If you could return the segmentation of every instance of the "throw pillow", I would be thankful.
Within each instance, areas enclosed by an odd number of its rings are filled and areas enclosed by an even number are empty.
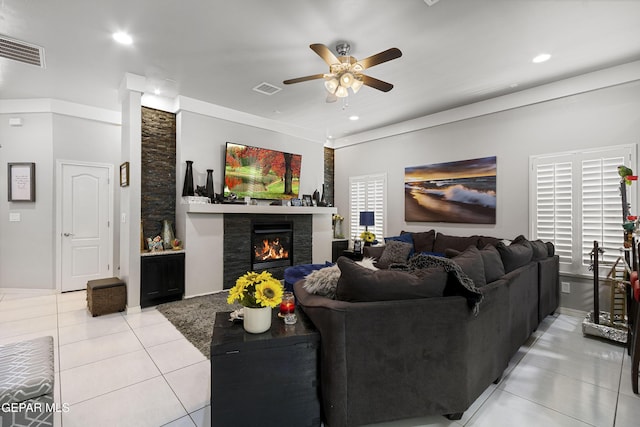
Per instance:
[[[533,255],[532,259],[535,261],[547,258],[548,254],[548,249],[545,243],[540,240],[535,240],[537,241],[530,241],[533,251]]]
[[[442,296],[445,287],[447,283],[447,273],[441,268],[434,268],[424,272],[420,278],[410,273],[393,270],[382,270],[372,271],[358,265],[353,261],[345,257],[340,257],[337,262],[341,272],[337,287],[337,299],[350,302],[365,302],[399,300],[425,298]]]
[[[502,242],[500,242],[495,246],[500,254],[506,274],[526,264],[532,260],[533,250],[530,244],[529,245],[518,243],[514,240],[508,247]]]
[[[398,236],[386,237],[384,239],[386,244],[392,241],[398,241],[408,243],[411,245],[411,250],[408,256],[412,256],[414,253],[414,242],[411,234],[409,233],[405,233]]]
[[[485,273],[485,278],[487,283],[493,282],[499,279],[505,275],[505,271],[503,263],[500,254],[495,246],[491,244],[488,244],[480,251],[483,261]]]
[[[438,233],[435,240],[433,248],[433,252],[439,252],[444,253],[446,249],[453,249],[463,251],[470,246],[474,246],[477,247],[478,240],[478,236],[473,236],[467,237],[447,235],[442,233]]]
[[[426,232],[406,232],[402,231],[401,234],[409,234],[412,236],[415,252],[432,252],[436,235],[435,230],[430,230]]]
[[[409,256],[409,254],[413,248],[413,245],[403,242],[393,240],[386,244],[383,252],[378,262],[378,266],[381,268],[388,268],[389,265],[396,263],[405,263]]]
[[[455,257],[451,258],[473,282],[477,288],[484,287],[487,283],[485,277],[485,271],[483,259],[479,250],[475,246],[471,246]]]
[[[323,268],[319,270],[316,270],[307,275],[304,282],[303,287],[307,292],[333,299],[335,299],[337,283],[340,277],[340,270],[336,264],[332,266]]]

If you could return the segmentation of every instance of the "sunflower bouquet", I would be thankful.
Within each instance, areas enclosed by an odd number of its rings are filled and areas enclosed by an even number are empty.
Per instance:
[[[360,235],[360,239],[364,241],[366,243],[375,243],[376,239],[376,237],[374,233],[369,231],[363,231]]]
[[[279,305],[282,299],[283,292],[283,288],[279,280],[275,279],[267,270],[260,273],[249,272],[238,278],[234,287],[230,289],[229,295],[226,302],[230,304],[237,302],[246,307],[252,308],[269,307],[273,308]]]

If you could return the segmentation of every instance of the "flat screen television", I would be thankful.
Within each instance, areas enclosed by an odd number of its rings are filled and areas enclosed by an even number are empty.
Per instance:
[[[262,199],[273,200],[298,198],[301,163],[301,155],[288,153],[264,148],[255,147],[227,142],[225,157],[224,194],[225,198],[232,192],[240,199],[248,196],[255,199]]]

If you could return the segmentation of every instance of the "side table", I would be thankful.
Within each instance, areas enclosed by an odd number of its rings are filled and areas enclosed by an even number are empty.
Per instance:
[[[361,253],[357,253],[352,250],[344,250],[341,255],[349,258],[355,261],[361,261],[363,258],[363,254]]]
[[[241,323],[228,321],[230,312],[216,312],[211,348],[211,413],[212,425],[241,427],[268,426],[280,427],[284,425],[317,427],[321,425],[318,369],[320,341],[319,333],[305,314],[296,308],[297,324],[286,326],[275,308],[270,330],[261,334],[251,334],[244,331]]]

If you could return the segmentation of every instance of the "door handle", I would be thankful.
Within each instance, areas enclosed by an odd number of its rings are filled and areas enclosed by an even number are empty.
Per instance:
[[[72,236],[75,234],[71,233],[64,233],[63,235],[66,237]]]

